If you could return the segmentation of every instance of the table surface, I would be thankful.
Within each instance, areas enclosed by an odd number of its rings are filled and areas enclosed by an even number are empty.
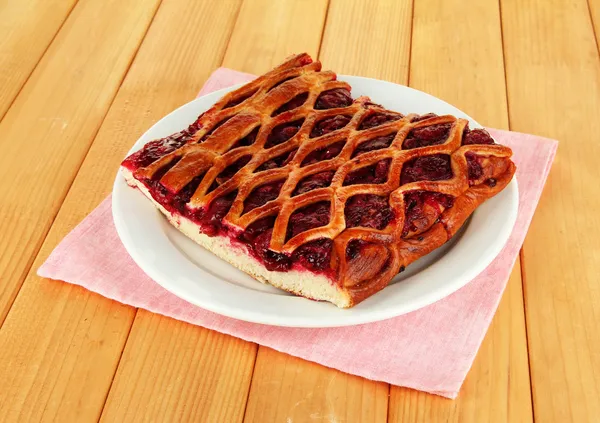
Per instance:
[[[600,120],[600,0],[481,0],[468,7],[463,0],[223,0],[219,1],[159,0],[0,0],[0,62],[0,268],[0,421],[55,421],[358,422],[591,422],[600,420],[600,282],[600,238],[598,169]],[[165,114],[194,97],[212,71],[223,66],[259,75],[290,54],[306,51],[339,73],[368,76],[410,85],[456,105],[485,125],[560,139],[558,155],[522,251],[494,320],[456,401],[345,374],[244,341],[114,302],[76,286],[37,277],[36,270],[60,240],[109,193],[118,163],[140,134]]]

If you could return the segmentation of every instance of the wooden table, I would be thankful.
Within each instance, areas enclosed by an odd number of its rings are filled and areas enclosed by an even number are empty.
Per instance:
[[[61,422],[115,421],[291,422],[600,422],[600,207],[598,162],[600,155],[600,0],[480,0],[469,6],[462,0],[223,0],[219,1],[163,0],[1,0],[0,11],[0,301],[0,422],[56,421]],[[306,51],[337,72],[379,78],[419,88],[454,104],[486,125],[547,136],[561,140],[556,160],[523,249],[497,313],[460,394],[456,401],[348,375],[225,335],[113,302],[76,286],[40,279],[35,271],[61,239],[109,193],[119,161],[141,133],[162,116],[194,97],[214,68],[224,66],[252,73],[263,73],[291,53]]]

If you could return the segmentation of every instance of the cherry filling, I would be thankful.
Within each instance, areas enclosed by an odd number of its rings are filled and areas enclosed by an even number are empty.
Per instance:
[[[291,257],[274,252],[269,247],[273,228],[275,221],[275,216],[270,216],[258,220],[247,227],[245,231],[240,234],[237,239],[248,246],[251,253],[254,257],[263,263],[268,270],[275,271],[288,271],[295,262],[306,268],[313,271],[325,271],[330,270],[331,254],[333,243],[330,239],[321,239],[309,242],[301,246],[295,250]]]
[[[243,213],[247,213],[249,211],[259,207],[277,198],[285,181],[284,179],[277,181],[262,185],[254,189],[246,199],[244,202],[244,208]]]
[[[446,180],[451,178],[453,174],[452,172],[451,165],[450,156],[445,154],[438,154],[422,157],[418,157],[407,162],[403,166],[401,176],[401,185],[413,182],[425,180],[430,181]]]
[[[205,174],[198,175],[191,180],[186,186],[176,193],[172,193],[160,183],[160,180],[181,158],[176,158],[167,165],[162,168],[155,173],[152,178],[144,181],[153,198],[168,210],[173,212],[175,210],[182,214],[187,214],[188,212],[186,206],[199,185]]]
[[[292,264],[290,259],[286,256],[282,254],[274,252],[269,249],[270,242],[276,217],[274,216],[268,216],[254,222],[245,229],[242,233],[238,235],[236,239],[246,245],[250,254],[263,264],[269,271],[288,271]]]
[[[386,227],[393,218],[393,213],[389,205],[386,197],[369,194],[360,194],[352,197],[346,202],[345,213],[346,227],[350,228],[359,226],[372,228],[380,230]]]
[[[422,191],[413,191],[404,195],[405,207],[405,220],[402,233],[402,237],[406,237],[410,232],[421,233],[430,227],[444,210],[453,206],[454,202],[454,198],[448,195],[434,192]]]
[[[318,137],[342,128],[346,126],[350,120],[351,120],[352,116],[342,115],[337,115],[332,117],[326,118],[316,123],[312,130],[310,134],[310,138]]]
[[[260,125],[259,127],[257,127],[253,130],[247,135],[239,140],[232,146],[230,150],[240,147],[248,146],[253,145],[255,141],[258,133],[260,129]]]
[[[197,120],[186,129],[180,132],[165,138],[153,141],[148,143],[140,150],[127,157],[122,163],[123,166],[132,171],[149,165],[166,155],[179,148],[192,138],[193,134],[197,132],[201,127],[200,120],[204,113],[197,118]]]
[[[285,166],[292,160],[298,150],[296,149],[285,153],[269,160],[260,165],[254,172],[260,172],[266,170],[278,168]]]
[[[351,105],[353,101],[349,91],[343,88],[339,88],[326,91],[320,94],[315,103],[314,109],[327,109],[347,107]]]
[[[252,156],[248,155],[245,155],[236,160],[235,162],[224,169],[216,178],[217,183],[220,185],[230,179],[240,170],[251,160]]]
[[[269,135],[265,144],[265,148],[270,148],[280,144],[290,139],[298,132],[302,125],[305,119],[300,119],[295,121],[283,123],[274,127]]]
[[[148,143],[140,150],[127,157],[122,163],[122,165],[131,171],[148,166],[162,157],[176,150],[182,146],[191,138],[191,134],[186,134],[185,131],[171,136],[157,140]]]
[[[437,117],[438,115],[434,113],[426,113],[428,114],[420,115],[419,115],[412,117],[410,121],[411,123],[416,122],[422,121],[430,118]]]
[[[237,189],[235,191],[213,200],[206,212],[197,211],[193,217],[200,225],[203,233],[209,236],[215,236],[223,230],[222,220],[228,212],[237,194]]]
[[[388,148],[391,144],[396,135],[396,132],[390,134],[382,136],[377,137],[366,141],[358,145],[354,152],[352,157],[355,157],[359,155],[367,152],[381,149]]]
[[[485,144],[491,145],[495,143],[490,134],[486,130],[482,129],[478,129],[470,130],[467,125],[463,133],[462,145]]]
[[[363,119],[358,128],[360,130],[372,128],[383,124],[391,121],[395,121],[400,119],[404,116],[398,114],[398,115],[393,114],[381,113],[374,113]]]
[[[322,148],[313,151],[307,155],[301,163],[301,167],[307,166],[315,163],[323,161],[332,159],[338,156],[343,148],[345,144],[346,140],[342,140],[334,143]]]
[[[329,224],[330,214],[330,201],[321,201],[298,209],[292,213],[289,219],[287,232],[286,236],[286,240],[290,239],[297,235],[310,229],[323,226]]]
[[[302,179],[297,185],[291,196],[295,196],[320,188],[327,187],[331,184],[335,171],[331,170],[332,171],[326,171],[311,175],[307,177]]]
[[[333,245],[333,241],[324,237],[323,239],[314,240],[304,244],[295,250],[291,257],[294,262],[298,262],[307,269],[314,271],[320,271],[329,270],[331,265],[331,254]]]
[[[381,184],[386,182],[390,164],[392,159],[384,159],[372,165],[361,168],[348,174],[345,179],[343,185],[345,186],[359,184]]]
[[[255,94],[258,90],[259,89],[256,89],[246,94],[234,99],[229,101],[224,107],[224,109],[230,108],[242,103],[243,102]]]
[[[253,255],[256,258],[270,271],[280,271],[284,272],[289,270],[292,266],[292,260],[287,256],[283,254],[275,252],[269,249],[272,233],[272,224],[271,227],[258,234],[250,241],[246,241],[250,251]]]
[[[480,162],[480,158],[474,153],[469,152],[464,155],[467,161],[468,169],[468,176],[470,181],[479,179],[483,174],[483,168]]]
[[[451,127],[450,122],[445,124],[439,124],[418,128],[412,129],[409,133],[404,142],[402,148],[405,149],[411,149],[428,146],[442,144],[448,137]]]
[[[273,117],[278,115],[284,112],[295,109],[299,107],[305,103],[308,97],[308,91],[297,95],[289,101],[278,108],[272,115]]]

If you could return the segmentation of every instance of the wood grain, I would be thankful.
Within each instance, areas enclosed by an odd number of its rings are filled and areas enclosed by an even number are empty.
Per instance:
[[[475,422],[511,422],[533,422],[528,373],[527,350],[524,320],[523,302],[519,263],[517,263],[495,316],[457,399],[451,400],[421,392],[404,388],[392,387],[390,393],[389,422]]]
[[[229,8],[218,7],[217,3],[199,3],[182,0],[165,2],[158,11],[148,34],[76,178],[29,274],[0,332],[0,421],[27,421],[50,420],[69,422],[98,421],[135,315],[135,310],[94,294],[73,285],[41,279],[34,272],[58,242],[101,201],[109,194],[119,162],[140,134],[157,120],[195,95],[209,74],[220,64],[233,24],[238,3],[232,2]],[[201,370],[206,376],[219,369],[207,367]],[[213,406],[226,411],[227,404],[215,402]],[[200,397],[209,394],[199,389],[195,392]],[[115,19],[115,12],[111,11],[106,18]],[[231,338],[230,345],[240,342]],[[241,415],[245,400],[242,396]],[[155,383],[147,378],[146,384]],[[227,343],[219,341],[223,348]],[[183,401],[190,400],[181,395]]]
[[[223,61],[223,66],[257,75],[264,73],[280,63],[287,57],[293,54],[307,52],[313,56],[317,56],[327,9],[327,0],[289,0],[283,1],[261,0],[244,0]]]
[[[103,419],[118,421],[129,418],[134,420],[173,421],[173,415],[168,413],[150,415],[148,409],[137,404],[152,403],[165,409],[178,408],[191,420],[204,421],[241,421],[246,403],[248,390],[256,353],[256,345],[220,335],[227,340],[229,361],[221,363],[209,360],[199,360],[186,353],[186,348],[177,348],[177,343],[186,346],[195,345],[202,339],[208,352],[223,338],[214,336],[206,337],[206,330],[199,327],[192,327],[187,331],[180,330],[172,335],[173,327],[187,327],[185,323],[173,321],[168,328],[157,328],[152,343],[137,332],[149,330],[168,318],[154,318],[150,313],[138,313],[126,349],[139,353],[144,352],[151,356],[162,354],[163,348],[167,348],[171,361],[184,364],[173,368],[155,365],[153,359],[121,362],[103,414]],[[270,25],[268,20],[276,14],[302,16],[308,17],[307,10],[301,11],[298,5],[312,6],[307,2],[293,2],[285,3],[290,9],[284,12],[280,3],[245,4],[240,10],[233,32],[242,39],[257,39],[264,37],[276,52],[296,42],[282,26]],[[192,390],[180,390],[178,396],[162,395],[166,385],[159,383],[155,389],[148,389],[130,396],[121,394],[145,383],[155,384],[157,380],[163,380],[164,371],[168,371],[175,389],[189,382],[191,378],[219,378],[221,388],[214,397],[211,392],[204,392],[200,395]],[[261,62],[236,61],[245,58],[249,48],[248,44],[238,45],[233,41],[228,44],[223,65],[247,72],[265,72],[284,59],[266,55]],[[310,32],[316,30],[310,25],[299,25],[294,36],[304,39],[311,39]],[[224,366],[229,366],[231,362],[239,363],[239,371],[227,374]],[[240,387],[237,397],[226,390],[232,384]],[[248,21],[251,16],[256,25],[238,27],[238,23]],[[314,50],[318,48],[319,37],[313,37],[314,45],[305,46]],[[228,401],[206,401],[207,397],[216,398],[228,397]],[[233,54],[232,49],[240,49],[238,54]],[[316,28],[317,34],[321,34],[321,28]]]
[[[405,84],[408,80],[412,14],[412,1],[377,0],[368,2],[357,0],[348,1],[342,0],[331,0],[320,56],[325,68],[332,69],[339,73],[372,77]]]
[[[388,384],[377,383],[281,353],[266,347],[260,347],[252,381],[251,391],[244,422],[287,422],[292,423],[309,422],[385,422],[387,413]]]
[[[248,403],[245,422],[356,421],[383,422],[387,420],[388,385],[345,374],[339,371],[321,366],[260,346]],[[338,72],[385,78],[406,83],[409,52],[408,42],[410,31],[411,5],[392,1],[373,1],[368,8],[366,2],[356,1],[331,1],[320,56],[324,69],[333,69]],[[392,33],[401,41],[389,50],[378,41]],[[368,61],[364,59],[365,53],[369,57]],[[397,63],[397,67],[393,69],[392,63]]]
[[[256,353],[256,345],[226,335],[157,315],[144,310],[139,310],[121,360],[114,384],[110,392],[101,422],[146,421],[156,422],[161,421],[237,422],[242,420]]]
[[[457,106],[483,124],[500,128],[507,128],[508,122],[499,10],[496,1],[477,1],[468,8],[460,7],[463,2],[452,0],[441,3],[432,1],[417,1],[415,5],[410,76],[410,85],[435,95]],[[514,269],[505,294],[490,328],[458,397],[454,402],[405,388],[391,387],[389,422],[447,422],[532,422],[532,416],[520,267],[518,262]],[[453,19],[458,8],[461,8],[461,25],[456,25]]]
[[[593,28],[595,33],[596,41],[597,46],[600,52],[600,0],[588,0],[588,5],[590,9],[590,15],[592,19]]]
[[[525,300],[535,419],[540,422],[596,422],[600,415],[600,339],[597,332],[600,319],[600,287],[598,283],[600,223],[598,216],[600,201],[597,181],[600,146],[597,135],[600,131],[600,61],[586,1],[507,1],[501,2],[511,129],[555,138],[560,141],[558,154],[525,242],[523,258]]]
[[[44,53],[72,9],[77,0],[22,0],[18,1],[6,1],[0,2],[0,15],[2,19],[0,26],[0,87],[0,121],[4,115]]]
[[[156,10],[158,1],[128,0],[113,2],[85,0],[77,5],[0,124],[0,190],[3,194],[0,206],[0,281],[0,323],[4,318],[29,268],[106,113]]]

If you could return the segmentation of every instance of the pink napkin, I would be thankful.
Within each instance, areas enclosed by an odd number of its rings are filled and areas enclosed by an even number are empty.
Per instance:
[[[250,323],[222,316],[194,306],[163,289],[134,264],[119,240],[112,219],[110,197],[105,200],[58,245],[38,271],[39,276],[73,283],[117,301],[234,336],[355,375],[455,398],[465,378],[497,307],[533,215],[557,148],[557,142],[535,136],[498,130],[489,130],[498,142],[512,148],[518,169],[520,203],[517,221],[509,241],[498,257],[476,278],[459,291],[434,304],[406,315],[375,323],[339,328],[312,329],[276,327]],[[207,81],[200,94],[250,80],[253,76],[226,69],[217,69]]]

